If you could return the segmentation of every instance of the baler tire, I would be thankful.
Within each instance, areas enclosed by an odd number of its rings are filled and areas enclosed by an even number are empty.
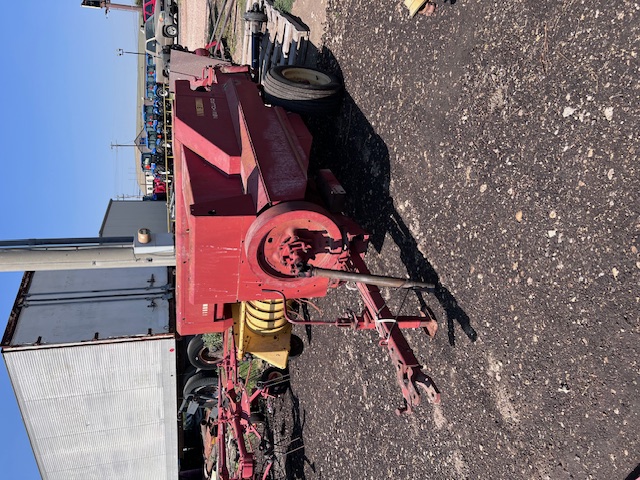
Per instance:
[[[217,375],[209,371],[206,371],[197,373],[188,379],[185,384],[183,390],[183,395],[185,398],[191,395],[197,395],[203,393],[207,393],[207,396],[213,399],[218,397],[218,379]]]
[[[288,371],[273,367],[268,368],[261,374],[260,381],[267,384],[266,390],[269,395],[278,396],[286,393],[290,386],[289,380],[283,380],[284,376],[288,375]],[[273,382],[278,382],[272,385],[268,385]]]
[[[279,106],[296,113],[309,114],[327,114],[334,113],[338,108],[341,100],[342,86],[337,77],[310,68],[290,66],[277,66],[268,71],[263,83],[265,102]]]
[[[342,88],[340,80],[334,75],[317,70],[305,67],[280,65],[272,68],[268,71],[265,80],[271,83],[288,86],[292,92],[318,91],[334,92]]]
[[[189,361],[193,366],[202,370],[215,370],[223,358],[223,354],[222,349],[215,350],[214,352],[210,352],[208,348],[205,347],[204,342],[201,335],[195,335],[190,341],[187,346],[187,357]]]
[[[268,104],[281,107],[288,111],[304,115],[329,115],[334,114],[338,111],[340,104],[340,97],[336,96],[322,99],[294,100],[285,99],[269,94],[265,92],[264,97],[265,102]]]
[[[341,89],[342,88],[326,90],[328,89],[302,89],[291,86],[287,84],[281,83],[273,78],[265,77],[263,84],[264,91],[270,94],[284,99],[297,100],[308,100],[328,98],[332,97],[338,94]]]

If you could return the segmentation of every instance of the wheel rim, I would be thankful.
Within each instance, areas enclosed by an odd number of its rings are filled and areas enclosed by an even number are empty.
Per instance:
[[[282,70],[281,74],[288,80],[300,84],[322,86],[332,83],[331,77],[321,72],[313,70],[293,67]]]
[[[205,385],[207,386],[202,386],[198,387],[193,390],[193,393],[206,396],[213,398],[217,398],[218,394],[218,390],[217,386],[213,385]]]
[[[333,268],[339,262],[342,245],[342,232],[332,219],[320,208],[307,202],[284,202],[267,210],[253,222],[245,237],[245,250],[249,266],[258,278],[277,287],[290,287],[292,281],[301,287],[314,284],[316,280],[312,277],[297,277],[296,264],[298,257],[313,266],[320,268]],[[286,257],[286,261],[282,262],[278,259]],[[307,244],[311,246],[305,252]]]
[[[265,385],[264,388],[267,393],[271,395],[277,396],[282,394],[286,392],[289,387],[289,383],[282,372],[278,370],[273,370],[271,371],[267,371],[263,374],[262,379]]]
[[[198,354],[197,357],[200,361],[202,363],[206,365],[215,365],[220,362],[221,358],[218,351],[211,352],[207,347],[203,347]]]

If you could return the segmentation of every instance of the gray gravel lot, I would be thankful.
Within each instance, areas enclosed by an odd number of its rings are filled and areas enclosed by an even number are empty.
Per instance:
[[[396,2],[328,1],[324,46],[319,46],[319,66],[342,76],[347,89],[338,118],[309,120],[315,138],[313,166],[332,168],[350,194],[349,213],[374,235],[368,263],[372,271],[438,282],[438,291],[425,299],[436,315],[441,329],[432,342],[418,331],[408,335],[414,350],[443,393],[441,406],[423,405],[413,416],[395,417],[401,398],[391,367],[374,334],[314,328],[309,341],[304,330],[306,352],[291,365],[293,389],[276,419],[285,439],[301,437],[305,445],[281,461],[286,478],[421,478],[624,479],[640,465],[639,371],[640,191],[638,172],[640,89],[640,5],[621,0],[606,4],[593,1],[456,2],[439,5],[437,17],[407,19],[406,10]],[[329,318],[356,304],[341,290],[320,303]]]
[[[411,416],[397,417],[393,411],[402,401],[390,364],[372,332],[356,333],[328,327],[297,331],[307,344],[303,355],[291,363],[292,392],[277,403],[270,419],[277,445],[279,477],[295,479],[452,479],[475,478],[516,479],[630,479],[640,475],[639,398],[640,211],[638,165],[640,119],[640,4],[622,0],[604,4],[592,0],[491,2],[469,1],[440,4],[436,18],[409,18],[400,2],[295,0],[294,12],[311,26],[319,66],[344,78],[346,97],[336,118],[308,119],[314,135],[313,168],[331,167],[349,193],[348,213],[373,234],[368,264],[374,273],[406,276],[438,283],[436,293],[425,298],[441,327],[433,341],[417,331],[406,336],[442,392],[441,406],[423,405]],[[319,303],[327,319],[359,305],[352,292],[341,289]],[[403,299],[393,292],[385,292],[395,306]],[[416,298],[409,298],[409,308],[419,306]],[[197,14],[190,21],[205,25]]]

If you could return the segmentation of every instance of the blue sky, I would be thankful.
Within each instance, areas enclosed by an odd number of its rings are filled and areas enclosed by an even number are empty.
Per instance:
[[[136,135],[136,55],[116,56],[117,49],[137,51],[138,14],[112,10],[106,18],[103,11],[80,7],[81,0],[67,0],[59,2],[8,2],[4,7],[5,44],[1,61],[0,87],[3,94],[3,114],[0,118],[0,126],[3,136],[2,174],[0,240],[28,238],[82,237],[97,236],[108,201],[121,195],[137,195],[139,191],[135,179],[135,163],[132,148],[111,149],[110,143],[131,143]],[[3,414],[3,427],[0,431],[0,462],[4,478],[27,480],[40,478],[7,375],[4,363],[0,361],[0,410]],[[3,332],[23,273],[0,273],[0,328]]]

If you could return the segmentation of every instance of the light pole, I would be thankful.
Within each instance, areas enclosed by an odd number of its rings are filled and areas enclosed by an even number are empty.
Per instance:
[[[128,11],[142,13],[142,6],[129,5],[119,4],[114,4],[109,0],[82,0],[81,6],[85,7],[94,8],[105,8],[105,14],[107,14],[110,9]]]
[[[122,56],[125,54],[141,55],[145,55],[147,53],[143,52],[133,52],[125,51],[122,49],[117,49],[117,54],[118,56]]]

